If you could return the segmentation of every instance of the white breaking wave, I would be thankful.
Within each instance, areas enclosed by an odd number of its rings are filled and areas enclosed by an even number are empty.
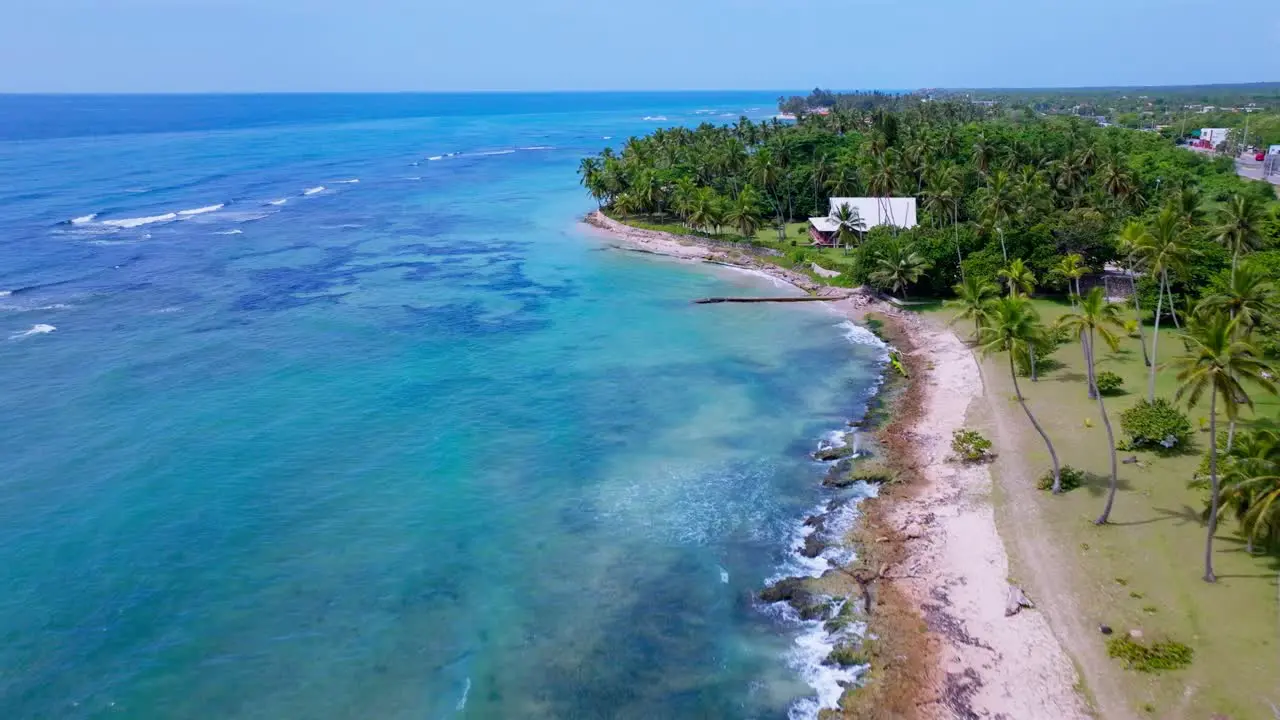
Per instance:
[[[283,198],[271,201],[266,204],[273,206],[279,206],[283,205],[287,203],[287,198]]]
[[[68,309],[74,306],[62,303],[55,303],[53,304],[36,307],[29,307],[18,305],[0,305],[0,310],[8,312],[23,312],[42,311]]]
[[[846,320],[836,325],[844,331],[844,335],[851,343],[876,348],[882,351],[881,361],[887,361],[889,354],[889,346],[868,329],[851,321]]]
[[[465,709],[471,687],[471,680],[468,676],[465,681],[464,689],[461,697],[456,705],[456,711],[460,712]]]
[[[612,139],[612,136],[603,136],[602,140],[608,140]]]
[[[135,218],[128,218],[102,221],[101,224],[105,226],[121,228],[134,228],[155,223],[168,222],[177,218],[177,214],[172,212],[159,215]]]
[[[646,116],[642,119],[645,121],[666,121],[669,119],[665,116]]]
[[[360,182],[359,178],[351,178],[353,179],[335,181],[335,184],[357,184]]]
[[[326,186],[317,186],[304,190],[303,195],[308,196],[316,194],[322,192],[326,190]]]
[[[0,297],[7,297],[11,295],[13,291],[6,290],[2,290],[4,291],[0,291]]]
[[[16,339],[34,335],[51,333],[56,330],[56,326],[45,324],[37,324],[25,331],[21,331],[11,334],[10,339]]]
[[[419,181],[422,179],[421,176],[409,176],[404,178],[405,180],[410,181]]]
[[[788,720],[816,720],[823,709],[837,709],[845,685],[856,682],[866,666],[845,667],[829,665],[823,663],[840,641],[849,637],[862,635],[865,631],[864,627],[851,628],[852,632],[827,633],[821,621],[808,621],[803,623],[805,629],[796,639],[793,647],[787,656],[788,663],[816,693],[816,697],[802,699],[794,703],[788,711]],[[795,612],[788,606],[786,611]]]
[[[191,217],[217,211],[225,207],[225,204],[217,204],[214,205],[191,209],[178,211],[176,214],[183,217]]]
[[[443,156],[442,156],[436,155],[438,156],[432,156],[428,158],[428,161],[438,161],[443,160]]]
[[[476,155],[481,156],[494,156],[514,154],[517,151],[513,149],[507,149],[505,150],[489,151],[476,153]]]
[[[244,233],[241,229],[233,229],[225,231],[220,231],[213,233],[216,235],[236,235]]]
[[[522,151],[546,151],[556,149],[552,146],[531,146],[527,147],[517,148]]]
[[[97,217],[97,213],[90,213],[90,214],[72,219],[70,222],[73,225],[82,225],[90,223]]]

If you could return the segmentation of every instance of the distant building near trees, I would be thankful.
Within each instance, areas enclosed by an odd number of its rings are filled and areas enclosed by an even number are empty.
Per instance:
[[[867,231],[880,226],[892,226],[904,229],[917,227],[917,200],[913,197],[831,197],[829,201],[829,216],[809,218],[809,233],[814,242],[821,245],[833,245],[837,242],[840,223],[835,218],[840,208],[846,205],[857,213],[862,222],[861,231]]]
[[[1217,148],[1217,146],[1227,141],[1229,130],[1228,128],[1202,128],[1197,131],[1193,131],[1192,135],[1199,138],[1193,142],[1193,146],[1209,149]]]

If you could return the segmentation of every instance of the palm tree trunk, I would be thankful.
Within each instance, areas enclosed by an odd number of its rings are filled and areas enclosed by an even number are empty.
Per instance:
[[[1091,354],[1091,345],[1083,329],[1080,331],[1080,340],[1086,364],[1087,388],[1087,397],[1091,400],[1096,397],[1096,389],[1095,370]]]
[[[1038,376],[1035,349],[1032,345],[1028,345],[1030,372],[1030,378],[1032,382],[1038,382]]]
[[[1061,478],[1058,457],[1049,437],[1030,410],[1021,392],[1017,379],[1017,374],[1013,356],[1013,348],[1010,348],[1009,357],[1010,368],[1016,397],[1029,420],[1044,441],[1051,457],[1054,481],[1052,490],[1054,494],[1061,494]]]
[[[1176,329],[1180,330],[1181,326],[1177,314],[1174,297],[1170,286],[1167,279],[1167,270],[1162,271],[1163,284],[1170,301],[1170,311],[1172,319]]]
[[[1217,471],[1216,401],[1217,393],[1215,388],[1211,393],[1210,416],[1210,447],[1209,466],[1211,482],[1211,498],[1204,560],[1205,564],[1205,574],[1203,578],[1206,582],[1212,583],[1216,582],[1212,561],[1212,552],[1213,540],[1217,527],[1219,499],[1219,483]]]
[[[965,279],[963,267],[963,258],[959,243],[958,228],[957,207],[953,205],[953,227],[955,235],[955,244],[958,260],[958,264],[961,280],[963,283]]]
[[[1143,328],[1144,322],[1142,314],[1132,268],[1130,265],[1129,272],[1129,279],[1136,312],[1138,317],[1138,329],[1143,353],[1144,365],[1151,368],[1152,362],[1148,354],[1148,349],[1145,337],[1145,332]]]
[[[1162,305],[1164,296],[1163,290],[1164,278],[1164,274],[1162,273],[1158,295],[1158,300],[1155,319],[1155,331],[1153,336],[1151,361],[1150,364],[1149,383],[1148,402],[1154,402],[1155,386],[1158,352],[1158,344]]]
[[[1091,390],[1097,400],[1100,412],[1107,434],[1107,438],[1110,457],[1110,466],[1111,472],[1108,497],[1102,513],[1095,522],[1096,525],[1107,524],[1113,507],[1118,485],[1118,468],[1113,429],[1106,409],[1104,400],[1096,385],[1094,366],[1095,359],[1094,355],[1093,332],[1091,329],[1088,341],[1088,349]]]

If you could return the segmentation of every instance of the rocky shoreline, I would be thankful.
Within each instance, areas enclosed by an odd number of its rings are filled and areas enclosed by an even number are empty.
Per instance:
[[[900,352],[901,376],[888,366],[878,401],[889,405],[882,427],[870,422],[857,430],[877,445],[870,459],[834,442],[819,446],[813,458],[829,464],[824,484],[835,496],[806,520],[793,548],[810,573],[778,578],[758,593],[761,604],[787,607],[787,614],[811,629],[811,643],[827,652],[823,664],[832,670],[818,689],[818,702],[801,714],[824,718],[1089,717],[1077,690],[1075,672],[1044,617],[1034,610],[1006,617],[1008,559],[996,528],[990,495],[991,478],[986,466],[961,465],[948,457],[951,430],[962,427],[970,403],[983,395],[981,378],[973,354],[950,330],[885,302],[869,290],[832,288],[807,275],[780,267],[754,248],[630,227],[595,212],[585,222],[603,231],[623,249],[738,267],[780,279],[807,293],[831,298],[831,306],[856,323],[872,315],[882,323],[882,339]],[[871,491],[840,497],[859,488]]]

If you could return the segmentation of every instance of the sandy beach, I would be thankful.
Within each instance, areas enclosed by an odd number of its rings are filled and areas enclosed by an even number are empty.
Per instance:
[[[896,709],[846,707],[846,717],[886,717],[908,715],[925,718],[1083,718],[1092,716],[1079,692],[1076,672],[1044,615],[1034,607],[1006,616],[1010,591],[1008,554],[997,527],[992,500],[992,478],[987,466],[963,464],[950,458],[951,432],[965,426],[967,412],[983,398],[983,381],[973,352],[948,328],[877,299],[870,293],[819,286],[808,277],[693,237],[630,228],[596,213],[588,221],[621,247],[688,260],[739,264],[790,281],[804,291],[836,294],[831,306],[858,322],[872,312],[886,319],[912,373],[912,381],[885,439],[894,466],[905,470],[902,483],[885,489],[880,498],[864,505],[863,544],[870,542],[879,566],[873,572],[875,605],[869,624],[873,631],[902,633],[899,664],[923,667],[893,669],[885,681],[898,685],[890,694],[911,697]],[[922,623],[929,631],[922,635],[915,631]]]

